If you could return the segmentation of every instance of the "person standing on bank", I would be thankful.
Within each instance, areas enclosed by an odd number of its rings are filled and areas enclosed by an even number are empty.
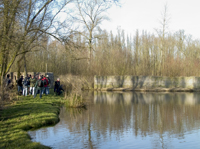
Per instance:
[[[56,82],[55,80],[54,91],[56,93],[57,93],[59,89],[60,85],[60,79],[58,77]]]
[[[42,80],[41,76],[39,76],[37,81],[36,82],[35,87],[35,91],[34,98],[35,98],[38,92],[39,90],[40,92],[40,98],[42,98],[42,94],[44,86],[43,80]]]
[[[8,73],[7,76],[5,80],[4,81],[4,85],[7,89],[12,88],[10,87],[11,83],[10,75]]]
[[[45,76],[42,78],[42,80],[44,84],[44,88],[43,93],[45,93],[47,95],[48,82],[48,81]]]
[[[23,93],[23,86],[22,82],[23,80],[23,76],[21,76],[17,81],[18,92],[18,96],[20,93],[20,89]]]
[[[34,95],[35,91],[35,85],[37,80],[36,79],[33,75],[32,78],[30,78],[29,82],[30,80],[30,93],[29,91],[30,95],[29,93],[30,96],[32,94],[34,97],[35,93]]]
[[[26,96],[27,96],[28,82],[28,80],[26,76],[23,80],[23,95]]]
[[[48,96],[49,92],[49,89],[51,85],[51,81],[48,75],[46,75],[46,79],[48,80],[48,85],[46,89],[46,93]]]
[[[30,96],[30,83],[31,75],[28,75],[27,73],[27,79],[28,85],[27,89],[29,93]]]

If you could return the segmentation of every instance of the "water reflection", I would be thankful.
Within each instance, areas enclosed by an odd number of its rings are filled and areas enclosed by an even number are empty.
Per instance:
[[[53,148],[184,148],[198,148],[199,146],[198,134],[200,126],[200,103],[200,93],[133,93],[127,92],[123,93],[109,92],[95,92],[93,98],[88,100],[92,101],[86,110],[80,109],[69,109],[61,108],[60,121],[56,126],[45,128],[35,131],[30,131],[29,133],[33,139],[33,141],[40,142]]]
[[[113,104],[120,103],[124,103],[128,104],[135,103],[154,104],[160,103],[164,104],[173,103],[171,104],[176,104],[193,105],[200,104],[200,99],[199,101],[200,93],[155,93],[142,93],[132,92],[134,93],[126,92],[117,92],[119,93],[113,92],[94,92],[94,102],[97,103],[99,102],[104,103]]]

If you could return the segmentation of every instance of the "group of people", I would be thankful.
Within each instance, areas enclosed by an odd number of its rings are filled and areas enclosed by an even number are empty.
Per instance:
[[[48,75],[44,76],[43,75],[35,76],[28,75],[24,78],[22,75],[17,81],[18,93],[19,95],[21,90],[22,91],[22,95],[27,96],[29,93],[29,95],[33,95],[35,98],[37,94],[40,93],[40,99],[42,96],[42,94],[46,94],[47,96],[49,94],[49,90],[51,82],[51,81]]]
[[[51,81],[48,75],[45,76],[41,75],[35,76],[27,75],[25,78],[22,76],[17,80],[18,92],[19,95],[21,90],[22,91],[22,95],[27,96],[29,93],[29,95],[33,95],[34,99],[37,95],[38,94],[40,94],[40,98],[42,98],[43,93],[44,94],[48,95],[50,92],[49,93],[49,89],[51,85]],[[60,86],[60,80],[58,77],[56,82],[55,80],[54,91],[57,94],[55,95],[59,95],[64,91],[63,89],[61,84]]]

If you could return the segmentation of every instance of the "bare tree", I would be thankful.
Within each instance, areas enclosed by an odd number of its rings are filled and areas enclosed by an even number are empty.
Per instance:
[[[159,48],[160,50],[160,54],[159,59],[160,57],[159,70],[159,75],[162,75],[162,70],[164,70],[165,58],[166,50],[165,46],[166,48],[166,41],[165,39],[167,34],[167,30],[169,25],[169,22],[170,18],[168,12],[168,7],[167,2],[164,6],[164,9],[162,13],[161,14],[161,19],[160,21],[161,29],[156,29],[157,32],[161,40],[160,48]]]
[[[36,1],[28,0],[2,0],[0,3],[0,18],[1,22],[0,35],[0,65],[1,85],[3,89],[3,81],[2,81],[6,74],[10,69],[17,57],[17,56],[22,55],[25,57],[25,53],[29,52],[30,48],[31,43],[32,44],[41,37],[45,34],[49,34],[52,36],[56,37],[55,35],[49,32],[55,19],[57,15],[68,3],[73,0],[65,0],[60,8],[53,12],[55,9],[54,5],[57,3],[52,0],[34,0]]]
[[[101,35],[99,34],[98,33],[100,26],[100,25],[104,20],[108,20],[108,18],[106,14],[106,12],[114,3],[118,3],[118,0],[76,0],[76,3],[77,13],[72,17],[75,22],[78,23],[79,29],[79,31],[76,31],[86,38],[89,51],[88,53],[88,57],[91,61],[93,50],[94,52],[93,44],[95,39],[97,38],[101,38]]]

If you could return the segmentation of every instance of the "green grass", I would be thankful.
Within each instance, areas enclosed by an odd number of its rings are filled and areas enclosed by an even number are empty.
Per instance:
[[[24,96],[19,96],[19,100],[15,101],[14,100],[14,104],[10,104],[0,111],[0,148],[2,149],[6,148],[14,149],[12,148],[19,149],[24,148],[24,149],[28,148],[29,149],[35,149],[33,148],[41,149],[50,148],[45,146],[40,144],[41,143],[32,142],[27,132],[27,130],[39,128],[43,126],[47,126],[56,124],[59,120],[58,113],[59,115],[60,106],[65,103],[68,100],[64,100],[63,96],[55,96],[52,94],[49,95],[45,95],[40,99],[38,94],[36,98],[31,97],[33,96],[22,97]]]

